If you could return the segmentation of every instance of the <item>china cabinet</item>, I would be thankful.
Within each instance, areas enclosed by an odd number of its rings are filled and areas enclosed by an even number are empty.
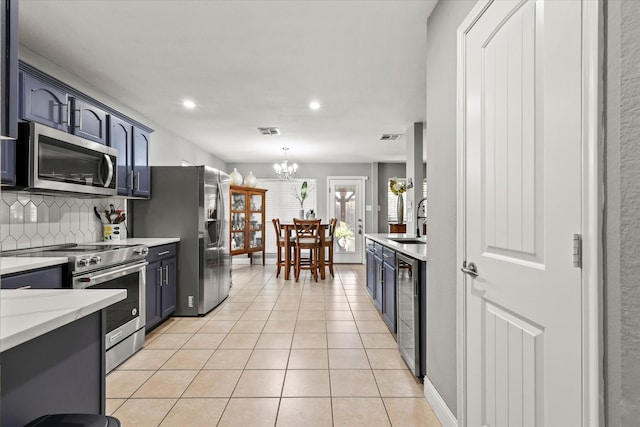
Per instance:
[[[252,262],[252,256],[254,252],[262,252],[262,264],[265,264],[264,242],[265,204],[266,189],[255,188],[243,186],[230,185],[230,250],[232,255],[247,254]]]

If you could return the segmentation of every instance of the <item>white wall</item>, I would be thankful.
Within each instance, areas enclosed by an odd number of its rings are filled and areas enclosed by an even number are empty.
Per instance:
[[[640,2],[633,0],[611,0],[607,2],[606,109],[606,160],[605,257],[605,327],[606,423],[608,427],[637,426],[640,418],[640,24]]]
[[[427,29],[427,119],[426,138],[428,194],[427,247],[429,258],[427,265],[427,376],[454,415],[457,415],[456,333],[456,133],[456,29],[475,4],[476,0],[456,0],[452,1],[439,1],[428,20]]]
[[[206,164],[226,171],[226,163],[201,147],[177,135],[162,124],[154,122],[145,116],[143,112],[136,111],[93,86],[78,78],[73,74],[73,70],[66,70],[42,57],[21,44],[19,51],[19,58],[23,61],[116,110],[141,123],[153,129],[151,136],[149,151],[149,165],[160,165],[164,166],[175,165],[180,165],[183,160],[196,165]]]
[[[423,190],[422,183],[425,177],[424,158],[424,123],[419,122],[413,124],[406,132],[406,150],[407,154],[406,165],[404,176],[412,179],[414,184],[412,188],[407,189],[406,196],[405,215],[406,229],[407,233],[416,233],[417,227],[415,218],[416,214],[416,206],[423,196]]]

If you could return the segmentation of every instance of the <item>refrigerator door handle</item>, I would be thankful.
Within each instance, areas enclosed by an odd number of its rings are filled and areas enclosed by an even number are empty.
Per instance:
[[[216,243],[216,247],[221,247],[224,241],[224,236],[222,236],[224,229],[224,216],[226,212],[226,208],[224,205],[223,186],[218,182],[218,189],[217,193],[219,210],[218,208],[219,215],[218,213],[217,229],[218,227],[217,237],[218,241]]]

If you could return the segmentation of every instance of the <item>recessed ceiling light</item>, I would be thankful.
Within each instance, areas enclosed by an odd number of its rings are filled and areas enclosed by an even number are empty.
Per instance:
[[[320,103],[317,101],[311,101],[309,104],[309,108],[312,110],[319,110],[320,108]]]
[[[187,99],[183,101],[183,106],[188,109],[194,109],[196,105],[194,101]]]

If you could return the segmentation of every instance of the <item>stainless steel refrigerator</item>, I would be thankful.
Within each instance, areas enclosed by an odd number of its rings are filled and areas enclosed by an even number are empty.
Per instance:
[[[130,209],[132,232],[134,237],[177,237],[181,238],[178,248],[178,272],[176,316],[195,316],[205,314],[222,302],[228,295],[232,284],[230,247],[229,242],[229,175],[216,169],[206,166],[153,166],[151,170],[151,199],[130,201]]]

